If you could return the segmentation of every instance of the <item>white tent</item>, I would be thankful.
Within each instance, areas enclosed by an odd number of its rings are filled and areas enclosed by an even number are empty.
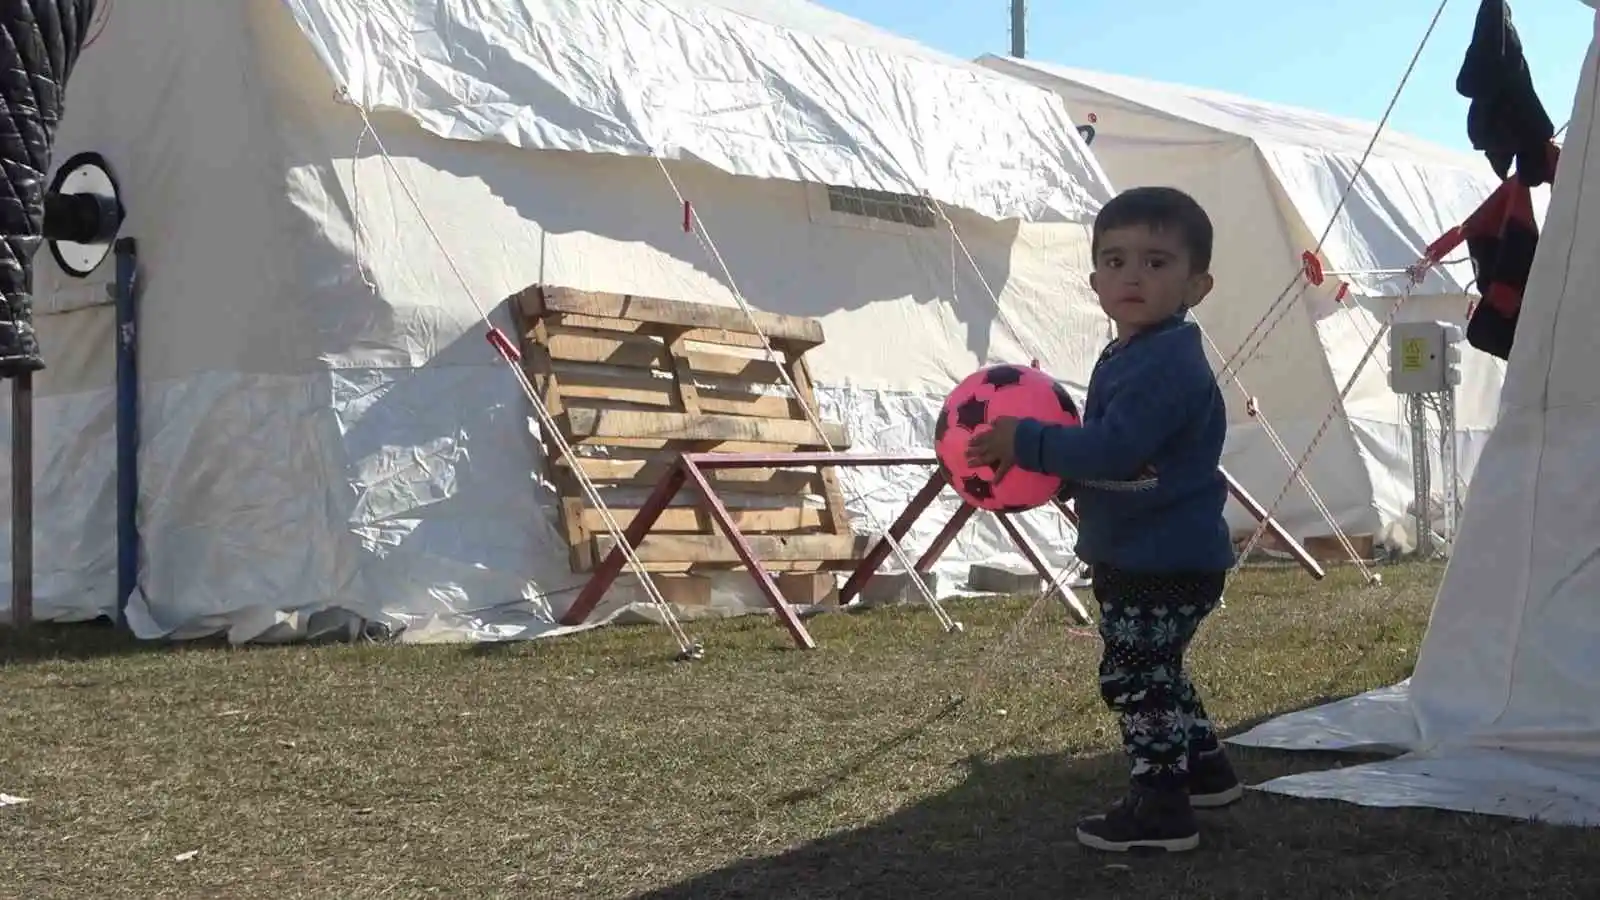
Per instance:
[[[143,556],[129,620],[141,636],[227,631],[241,641],[303,630],[311,613],[334,609],[409,626],[409,634],[490,637],[547,632],[583,578],[570,573],[519,386],[486,344],[474,299],[510,328],[500,301],[534,282],[731,305],[724,275],[683,223],[663,163],[686,194],[748,301],[760,309],[822,319],[828,340],[813,357],[826,416],[846,421],[860,449],[926,448],[941,395],[980,363],[1042,358],[1051,371],[1082,386],[1105,332],[1086,285],[1087,227],[1109,190],[1058,97],[797,0],[516,0],[486,5],[423,0],[144,0],[118,5],[71,80],[55,158],[90,149],[106,155],[122,183],[142,261],[140,510]],[[49,366],[38,382],[37,616],[65,621],[114,610],[112,312],[103,305],[112,266],[76,281],[38,256],[39,327]],[[829,186],[931,196],[955,222],[903,224],[835,211]],[[845,489],[886,524],[926,473],[890,472],[854,477]],[[994,524],[975,525],[949,555],[948,575],[1001,548]],[[1065,526],[1042,514],[1029,528],[1059,559],[1072,538]],[[603,612],[637,598],[621,581]],[[931,514],[910,542],[925,541],[940,522]]]
[[[1390,761],[1279,779],[1263,787],[1286,794],[1340,799],[1373,806],[1424,806],[1578,824],[1600,824],[1600,614],[1600,568],[1596,564],[1600,510],[1591,487],[1600,479],[1600,389],[1594,342],[1600,331],[1600,184],[1587,183],[1591,163],[1600,168],[1600,118],[1595,117],[1600,73],[1600,18],[1597,13],[1594,42],[1588,54],[1544,231],[1531,275],[1505,384],[1502,415],[1482,454],[1452,561],[1442,584],[1412,679],[1396,686],[1269,722],[1234,741],[1241,744],[1289,749],[1380,749],[1406,753]]]
[[[1407,282],[1393,273],[1418,261],[1428,245],[1470,214],[1500,183],[1481,156],[1462,155],[1385,129],[1347,196],[1320,254],[1330,275],[1320,289],[1297,277],[1303,253],[1317,245],[1378,126],[1205,90],[1064,68],[1040,62],[985,56],[979,63],[1047,87],[1064,98],[1074,119],[1095,129],[1091,148],[1117,188],[1161,183],[1186,189],[1205,205],[1217,226],[1215,293],[1196,313],[1226,360],[1246,347],[1228,395],[1233,423],[1225,464],[1265,504],[1278,497],[1292,469],[1247,410],[1247,394],[1298,461],[1322,426]],[[1343,530],[1407,543],[1413,492],[1411,439],[1403,402],[1389,389],[1387,337],[1359,374],[1341,417],[1333,423],[1305,472]],[[1505,364],[1464,345],[1463,381],[1457,395],[1457,452],[1466,478],[1495,419]],[[1465,322],[1473,273],[1463,251],[1417,286],[1396,319]],[[1276,513],[1296,536],[1328,535],[1332,530],[1304,491],[1296,485]],[[1293,306],[1251,344],[1245,341],[1289,285]],[[1338,282],[1349,284],[1349,297],[1338,303]]]

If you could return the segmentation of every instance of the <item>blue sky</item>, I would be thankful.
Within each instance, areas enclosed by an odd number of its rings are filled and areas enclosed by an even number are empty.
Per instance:
[[[1379,119],[1438,5],[1432,0],[1030,0],[1028,14],[1028,57],[1066,65],[1210,88],[1370,121]],[[1009,51],[1009,0],[820,0],[831,8],[963,58]],[[1460,149],[1471,149],[1465,135],[1466,102],[1454,92],[1454,80],[1473,27],[1478,0],[1451,0],[1390,120],[1390,127]],[[1578,75],[1594,30],[1594,10],[1575,0],[1522,0],[1512,6],[1540,95],[1558,128],[1569,117]]]

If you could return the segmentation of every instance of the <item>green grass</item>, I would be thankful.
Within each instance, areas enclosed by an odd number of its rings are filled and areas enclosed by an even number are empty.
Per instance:
[[[1005,643],[1032,600],[952,602],[967,634],[946,637],[920,607],[811,619],[821,649],[799,653],[767,618],[689,625],[708,650],[703,662],[679,665],[661,628],[614,628],[570,639],[495,647],[135,648],[108,631],[45,628],[1,636],[0,791],[32,800],[0,811],[0,896],[11,898],[612,898],[1053,898],[1600,897],[1599,837],[1591,832],[1424,811],[1386,811],[1252,794],[1235,809],[1207,815],[1203,849],[1174,859],[1115,859],[1080,851],[1071,840],[1074,817],[1113,798],[1125,782],[1111,721],[1096,698],[1096,641],[1070,634],[1053,606]],[[1438,576],[1437,567],[1389,568],[1383,588],[1364,588],[1345,570],[1319,585],[1287,569],[1243,573],[1198,642],[1192,665],[1218,721],[1229,727],[1399,680],[1409,672]],[[1333,764],[1331,759],[1234,750],[1250,781]]]

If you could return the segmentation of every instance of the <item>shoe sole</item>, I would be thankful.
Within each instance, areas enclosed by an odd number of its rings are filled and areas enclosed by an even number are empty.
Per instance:
[[[1121,843],[1108,841],[1079,829],[1076,833],[1076,840],[1086,848],[1107,852],[1153,851],[1182,852],[1193,850],[1199,846],[1200,840],[1198,833],[1186,837],[1160,840],[1143,840]]]
[[[1190,796],[1190,804],[1192,809],[1200,809],[1213,810],[1228,806],[1242,799],[1244,792],[1243,784],[1237,784],[1226,790],[1209,794],[1194,794]]]

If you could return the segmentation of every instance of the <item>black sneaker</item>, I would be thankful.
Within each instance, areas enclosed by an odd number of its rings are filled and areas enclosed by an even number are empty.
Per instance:
[[[1244,789],[1223,749],[1219,748],[1213,751],[1192,756],[1188,764],[1189,783],[1188,790],[1191,806],[1195,809],[1218,809],[1232,804],[1242,798]]]
[[[1078,824],[1076,835],[1079,844],[1092,849],[1111,852],[1125,852],[1133,850],[1154,850],[1172,852],[1194,850],[1199,844],[1198,826],[1187,796],[1183,791],[1158,791],[1134,785],[1125,799],[1118,802],[1107,814],[1086,818]]]

